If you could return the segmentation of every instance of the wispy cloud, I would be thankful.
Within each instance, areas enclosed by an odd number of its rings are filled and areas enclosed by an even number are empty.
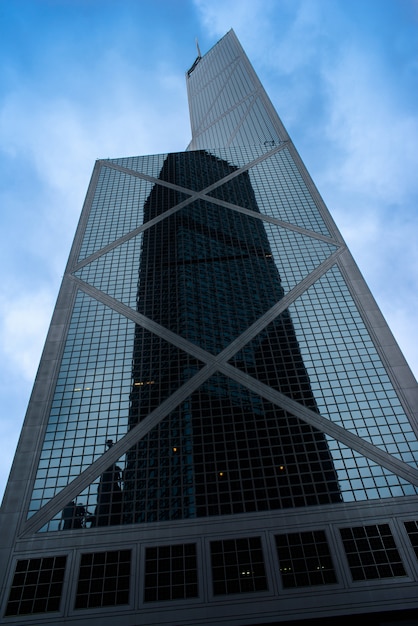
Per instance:
[[[329,108],[329,117],[325,130],[328,140],[332,142],[341,155],[340,165],[334,164],[333,175],[339,178],[341,185],[372,197],[379,202],[401,204],[416,187],[416,139],[418,135],[418,116],[405,111],[401,100],[393,89],[390,82],[383,79],[384,69],[374,57],[350,46],[346,48],[341,58],[324,69],[324,78],[328,92]]]
[[[51,316],[53,305],[55,301],[57,285],[49,287],[45,286],[38,288],[36,286],[32,289],[28,288],[22,293],[18,290],[4,289],[0,299],[0,357],[3,364],[0,384],[2,407],[0,423],[0,439],[2,443],[2,452],[0,456],[0,484],[2,490],[10,468],[30,393],[30,389],[34,380]]]
[[[251,0],[212,0],[194,0],[194,4],[198,10],[203,29],[212,37],[222,37],[229,29],[234,28],[241,38],[248,40],[254,40],[266,29],[270,31],[269,13],[274,7],[274,0],[262,0],[258,3]]]
[[[16,372],[19,378],[33,382],[51,316],[51,313],[57,294],[43,286],[39,291],[35,290],[24,293],[6,294],[0,299],[0,309],[1,317],[0,336],[3,355],[9,364]]]
[[[323,35],[324,12],[317,0],[282,0],[279,8],[275,0],[261,0],[257,2],[250,0],[193,0],[204,28],[214,37],[220,37],[232,27],[244,44],[246,52],[252,60],[256,59],[259,66],[270,67],[286,75],[294,74],[301,67],[311,66],[320,53],[321,47],[317,45]]]

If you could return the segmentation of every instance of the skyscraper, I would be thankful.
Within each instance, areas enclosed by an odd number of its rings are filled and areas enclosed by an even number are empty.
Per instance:
[[[417,385],[329,213],[232,30],[203,57],[198,56],[186,75],[193,137],[185,153],[97,160],[55,310],[2,507],[2,620],[12,624],[120,624],[225,625],[350,622],[359,615],[373,624],[416,624],[418,565]]]

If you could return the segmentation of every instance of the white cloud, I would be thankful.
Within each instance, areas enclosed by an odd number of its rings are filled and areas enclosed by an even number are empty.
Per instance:
[[[1,113],[1,121],[4,150],[13,156],[31,160],[40,176],[49,186],[67,192],[85,182],[86,162],[92,167],[96,158],[104,158],[127,154],[147,153],[149,148],[164,144],[162,151],[167,151],[167,143],[174,149],[181,149],[188,141],[187,111],[183,114],[184,128],[178,121],[182,98],[177,98],[177,93],[184,93],[184,85],[178,78],[165,74],[164,78],[148,97],[126,86],[138,81],[138,76],[122,78],[119,73],[118,78],[125,86],[113,83],[109,94],[104,86],[92,101],[72,99],[68,96],[45,99],[29,88],[23,87],[6,97]],[[166,107],[167,100],[173,100],[175,104],[171,110]]]
[[[312,66],[321,55],[322,46],[326,33],[324,26],[325,12],[333,11],[332,6],[325,9],[322,4],[316,0],[283,0],[279,3],[274,0],[261,0],[257,2],[250,0],[193,0],[205,29],[213,37],[221,37],[232,27],[236,32],[248,55],[260,67],[269,68],[284,75],[292,75],[302,67]]]
[[[32,382],[35,376],[39,360],[49,324],[56,295],[46,288],[23,294],[10,294],[9,297],[3,296],[0,302],[1,322],[0,331],[2,362],[8,362],[10,371],[12,369],[16,378]]]
[[[0,459],[0,499],[10,469],[18,439],[20,429],[41,355],[56,296],[53,289],[45,287],[38,289],[27,290],[22,294],[15,284],[14,291],[4,290],[0,303],[0,359],[3,364],[1,381],[0,385],[2,401],[2,409],[0,423],[0,439],[2,443],[2,453]]]
[[[403,300],[396,297],[396,292],[389,302],[385,302],[385,310],[386,318],[392,330],[408,364],[418,378],[418,355],[414,339],[416,336],[416,322],[411,318],[410,309],[418,310],[418,296],[416,290],[411,294],[407,307]]]
[[[403,203],[416,184],[418,117],[402,111],[402,102],[393,91],[393,86],[383,78],[383,69],[379,64],[378,60],[360,50],[349,47],[337,60],[324,71],[324,77],[327,84],[329,105],[329,121],[325,131],[327,136],[341,156],[340,164],[333,163],[332,177],[339,180],[343,189],[373,197],[374,201],[382,201],[386,204],[393,203]]]
[[[270,32],[271,28],[269,17],[275,6],[274,0],[261,0],[257,3],[252,0],[194,0],[194,3],[199,12],[203,27],[210,37],[221,37],[232,28],[234,29],[241,40],[250,43],[260,42],[260,35],[264,32]]]

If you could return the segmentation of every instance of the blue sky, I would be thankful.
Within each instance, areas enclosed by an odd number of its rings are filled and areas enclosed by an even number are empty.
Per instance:
[[[0,497],[4,489],[55,301],[95,159],[185,150],[190,134],[184,74],[196,57],[196,37],[203,54],[232,27],[239,38],[347,242],[412,369],[418,373],[416,314],[418,303],[418,0],[147,0],[0,0],[0,252],[3,275],[0,293]]]

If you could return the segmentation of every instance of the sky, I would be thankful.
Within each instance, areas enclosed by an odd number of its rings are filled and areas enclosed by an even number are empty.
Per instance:
[[[6,483],[62,277],[95,160],[184,150],[191,139],[184,74],[196,57],[196,38],[203,55],[230,29],[234,29],[346,241],[415,375],[418,371],[417,318],[418,303],[418,0],[179,0],[0,0],[0,260],[3,271],[0,295],[0,499]]]

